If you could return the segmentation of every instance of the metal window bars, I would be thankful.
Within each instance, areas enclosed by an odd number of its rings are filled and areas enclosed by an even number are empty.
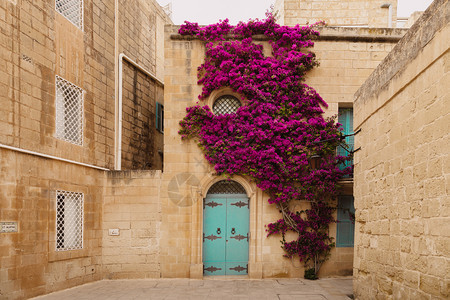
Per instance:
[[[83,101],[84,91],[80,88],[60,77],[56,75],[56,122],[55,127],[56,129],[55,134],[57,138],[79,145],[83,145]]]
[[[220,97],[214,102],[213,107],[213,113],[216,115],[232,114],[236,112],[237,110],[241,105],[240,101],[235,97],[230,95],[225,95]]]
[[[62,15],[73,24],[80,29],[83,30],[83,0],[55,0],[55,7],[56,11]]]
[[[224,180],[220,180],[222,181],[217,182],[211,186],[212,187],[208,190],[208,194],[246,194],[246,192],[244,188],[238,183],[234,181]]]
[[[81,249],[83,248],[83,225],[84,197],[83,193],[78,193],[58,190],[56,193],[56,251],[61,251]]]

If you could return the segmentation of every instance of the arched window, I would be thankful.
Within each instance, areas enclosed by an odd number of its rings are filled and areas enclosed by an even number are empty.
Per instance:
[[[235,97],[230,95],[224,95],[215,100],[214,104],[213,105],[213,113],[216,115],[232,114],[236,112],[237,110],[241,105],[240,101]]]
[[[208,194],[246,194],[246,192],[242,185],[234,181],[224,180],[220,180],[222,181],[217,182],[211,186],[212,187],[208,190]]]

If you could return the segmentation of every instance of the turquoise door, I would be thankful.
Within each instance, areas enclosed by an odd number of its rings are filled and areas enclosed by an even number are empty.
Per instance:
[[[203,255],[204,275],[244,275],[248,274],[249,243],[249,203],[246,194],[213,194],[207,196],[204,201],[203,236]]]

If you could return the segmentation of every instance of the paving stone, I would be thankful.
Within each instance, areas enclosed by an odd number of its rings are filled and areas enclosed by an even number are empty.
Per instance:
[[[175,299],[249,299],[268,300],[277,299],[284,300],[289,299],[322,300],[348,300],[347,295],[352,294],[352,280],[348,278],[331,278],[312,281],[301,279],[265,279],[261,280],[239,279],[221,279],[216,277],[203,280],[179,279],[120,280],[105,280],[80,286],[70,289],[35,298],[37,300],[53,300],[67,299],[86,300],[93,299],[97,300],[162,299],[166,300]]]

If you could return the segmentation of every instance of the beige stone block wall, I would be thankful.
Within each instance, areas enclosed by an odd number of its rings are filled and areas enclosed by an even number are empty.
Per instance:
[[[1,42],[0,49],[0,91],[0,143],[91,164],[108,167],[113,163],[113,147],[108,148],[106,144],[113,145],[114,112],[113,87],[108,90],[108,83],[114,82],[113,65],[113,45],[105,42],[113,36],[111,19],[97,8],[98,2],[85,1],[83,32],[55,11],[54,1],[1,1],[0,6]],[[20,227],[18,233],[1,233],[0,242],[1,246],[0,294],[9,299],[22,299],[101,279],[101,207],[104,172],[97,170],[1,149],[0,200],[0,221],[16,221]],[[55,138],[55,75],[59,75],[84,89],[83,136],[83,146],[78,146]],[[83,250],[55,251],[56,203],[56,189],[84,193],[84,229]],[[97,43],[100,38],[105,43]]]
[[[123,70],[124,74],[123,87],[123,108],[122,169],[157,169],[162,170],[163,134],[156,129],[155,124],[156,101],[164,105],[163,86],[131,64],[124,63]],[[150,73],[154,74],[159,80],[163,81],[164,63],[164,24],[172,23],[156,1],[133,0],[133,1],[119,1],[119,53],[123,53],[129,57]]]
[[[277,21],[278,24],[282,25],[286,25],[285,22],[285,0],[276,0],[273,7],[273,13],[275,14]]]
[[[125,61],[123,64],[123,99],[122,157],[122,169],[127,170],[131,170],[162,169],[162,158],[158,151],[163,151],[163,144],[162,142],[163,134],[156,129],[156,102],[163,103],[163,87],[131,64]]]
[[[0,5],[2,32],[2,42],[0,46],[1,59],[0,113],[0,143],[106,167],[113,167],[114,119],[114,29],[114,3],[101,4],[85,0],[83,32],[54,10],[54,1],[2,1]],[[55,74],[60,76],[84,89],[84,112],[83,145],[79,146],[55,138]]]
[[[130,0],[119,0],[119,20],[120,24],[119,35],[119,52],[123,52],[146,69],[155,74],[159,70],[157,75],[162,75],[162,66],[156,63],[164,59],[163,38],[164,24],[173,24],[156,1]]]
[[[159,261],[160,243],[161,206],[159,202],[161,181],[161,171],[115,171],[106,173],[106,179],[103,202],[103,217],[102,221],[103,235],[102,246],[103,268],[103,278],[108,279],[160,278],[160,265]],[[119,229],[119,235],[110,235],[109,229]]]
[[[386,3],[392,3],[392,21],[395,28],[397,11],[397,0],[388,1],[380,0],[374,0],[370,1],[364,0],[294,0],[277,0],[274,5],[274,9],[278,14],[280,24],[284,25],[293,26],[297,24],[304,25],[309,24],[313,24],[320,21],[325,21],[327,25],[334,26],[359,26],[375,28],[380,27],[388,28],[389,9],[380,7]]]
[[[98,1],[84,0],[83,29],[77,28],[55,10],[55,0],[38,1],[0,1],[0,110],[0,143],[15,147],[107,168],[114,169],[115,93],[115,67],[114,1]],[[0,233],[0,295],[9,299],[22,299],[102,279],[102,210],[105,176],[104,171],[59,161],[6,150],[0,147],[0,221],[16,221],[19,225],[19,233]],[[60,76],[84,89],[83,130],[83,145],[79,146],[55,138],[55,74]],[[55,252],[56,194],[57,189],[84,193],[84,250]],[[163,68],[163,24],[168,20],[155,1],[137,1],[134,5],[139,8],[139,16],[149,22],[139,24],[130,12],[126,15],[141,29],[144,38],[136,38],[134,44],[124,44],[125,51],[130,47],[130,53],[140,53],[154,63],[148,67],[161,76]],[[129,220],[133,237],[133,247],[138,247],[157,231],[154,207],[149,208],[152,213]],[[140,208],[140,198],[145,192],[154,203],[155,189],[139,186],[133,186],[140,194],[123,186],[113,193],[110,189],[108,197],[120,196],[120,189],[125,190],[130,196],[124,204],[125,209],[137,212]],[[147,276],[158,277],[157,256],[144,249],[130,254],[130,262],[138,263],[142,253],[148,256],[144,264]],[[151,88],[147,82],[139,81],[138,94],[151,94],[153,98],[162,99],[162,88],[153,88],[153,94],[147,91]],[[139,268],[135,265],[123,263],[122,274]],[[120,221],[120,216],[107,215],[109,222]],[[147,179],[155,187],[159,179]],[[150,39],[153,46],[148,48],[145,39]],[[133,30],[123,22],[118,25]],[[162,145],[162,134],[156,142]],[[136,200],[135,207],[126,206]],[[129,6],[128,2],[122,1],[122,6]],[[142,30],[143,24],[149,29]],[[154,115],[147,118],[154,120]],[[154,151],[154,156],[160,156]]]
[[[356,94],[355,109],[355,125],[363,131],[356,138],[357,146],[363,147],[355,156],[355,172],[356,244],[354,278],[354,291],[357,299],[379,298],[408,299],[448,299],[450,292],[450,275],[448,267],[450,263],[449,163],[450,135],[449,76],[450,62],[448,37],[450,33],[448,22],[449,2],[436,0],[369,78]]]
[[[355,28],[319,27],[320,36],[311,50],[316,54],[316,57],[320,65],[307,73],[306,79],[306,83],[315,88],[320,95],[329,105],[325,112],[325,116],[329,117],[337,115],[339,107],[352,107],[353,99],[354,94],[405,33],[406,29],[377,29]]]
[[[161,277],[190,277],[191,265],[198,265],[202,261],[191,261],[191,257],[200,251],[201,247],[197,240],[191,239],[191,235],[202,233],[195,230],[201,219],[196,215],[200,181],[210,169],[203,161],[202,153],[194,143],[182,142],[178,134],[179,127],[178,123],[185,116],[185,107],[193,105],[196,101],[201,89],[196,83],[197,68],[204,59],[204,46],[198,41],[171,41],[170,36],[174,31],[173,26],[165,26],[165,89],[164,93],[165,103],[165,125],[164,142],[165,146],[164,167],[161,190],[161,205],[162,213],[161,236]]]
[[[18,233],[0,233],[0,295],[6,299],[24,299],[51,292],[102,279],[101,258],[102,233],[101,229],[102,211],[103,171],[23,154],[8,150],[0,149],[0,221],[5,222],[18,222]],[[84,194],[83,250],[56,251],[56,190],[61,190],[80,193]]]
[[[83,28],[79,29],[55,10],[55,2],[50,0],[34,2],[30,0],[22,1],[2,1],[0,5],[2,42],[0,46],[1,77],[0,86],[0,143],[108,168],[114,168],[115,116],[115,19],[114,1],[101,2],[88,0],[84,0],[83,17]],[[136,1],[121,1],[119,5],[119,52],[123,52],[152,72],[162,78],[164,54],[163,45],[163,25],[170,21],[156,1]],[[135,114],[124,122],[125,131],[134,130],[138,138],[129,135],[124,138],[124,147],[131,155],[131,160],[144,151],[149,157],[153,168],[162,168],[162,159],[158,151],[163,149],[163,135],[156,131],[154,124],[154,110],[155,101],[163,102],[163,88],[148,77],[143,84],[139,81],[124,96],[125,108],[132,108],[139,104],[151,112],[134,110]],[[55,75],[60,76],[84,90],[83,117],[83,145],[80,146],[55,138]],[[137,142],[129,141],[144,140],[151,144],[150,151]],[[145,90],[145,94],[149,88],[151,100],[139,95],[139,91]],[[147,168],[143,162],[136,159],[135,167]],[[141,128],[150,128],[152,139],[142,138],[150,135]],[[142,118],[140,125],[133,122],[136,118]],[[131,81],[135,75],[130,71]]]

